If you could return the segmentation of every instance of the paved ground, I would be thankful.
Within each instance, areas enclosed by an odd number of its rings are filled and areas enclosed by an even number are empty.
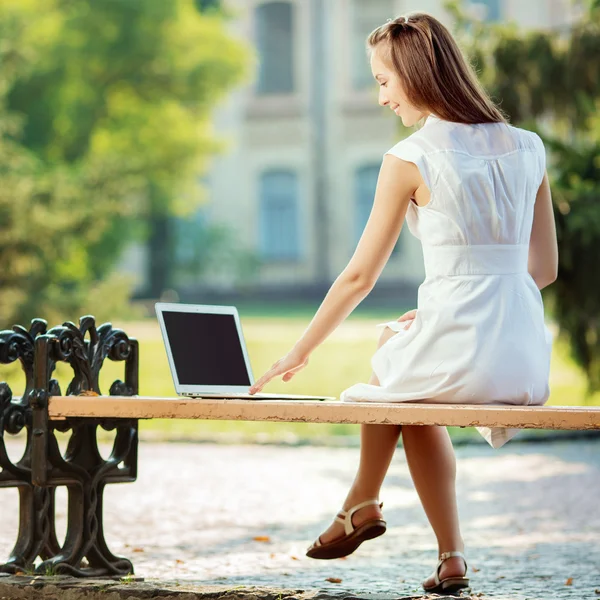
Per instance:
[[[355,472],[358,449],[317,447],[233,446],[178,444],[141,444],[138,483],[108,486],[105,505],[106,537],[113,552],[133,559],[137,573],[149,581],[167,581],[182,590],[214,585],[234,589],[249,586],[295,590],[320,590],[331,595],[387,598],[420,597],[420,581],[433,569],[436,556],[435,542],[411,482],[403,451],[399,448],[381,495],[389,531],[382,537],[365,544],[346,560],[316,561],[304,557],[305,548],[325,528],[340,505]],[[600,598],[600,439],[583,441],[525,444],[512,442],[496,452],[486,445],[470,445],[457,448],[459,503],[471,572],[472,596],[507,600]],[[0,491],[0,556],[7,556],[16,532],[17,513],[16,490]],[[64,535],[65,495],[58,493],[59,533]]]

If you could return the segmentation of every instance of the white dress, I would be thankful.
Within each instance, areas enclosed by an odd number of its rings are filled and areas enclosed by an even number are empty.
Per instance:
[[[425,207],[419,207],[411,201],[406,218],[409,229],[422,242],[426,277],[419,289],[416,319],[407,331],[396,321],[384,324],[398,332],[377,350],[372,359],[372,368],[381,386],[359,383],[345,390],[341,396],[342,401],[401,402],[419,401],[450,404],[485,404],[542,405],[550,395],[548,384],[552,338],[545,324],[541,295],[527,269],[529,244],[535,199],[545,171],[545,149],[538,134],[508,125],[495,123],[472,125],[453,123],[430,116],[422,128],[393,147],[388,153],[416,164],[430,192],[431,200]],[[492,447],[500,447],[517,433],[519,429],[477,428]]]

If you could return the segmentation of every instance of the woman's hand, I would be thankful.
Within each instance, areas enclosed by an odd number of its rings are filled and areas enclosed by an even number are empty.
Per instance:
[[[407,312],[398,319],[398,322],[404,322],[406,323],[404,327],[405,330],[409,329],[409,328],[412,324],[415,318],[417,313],[417,309],[414,309]]]
[[[290,381],[296,373],[305,367],[308,363],[308,356],[302,356],[293,348],[287,355],[276,362],[272,366],[249,390],[250,395],[260,392],[265,385],[274,378],[283,375],[282,380],[286,382]]]

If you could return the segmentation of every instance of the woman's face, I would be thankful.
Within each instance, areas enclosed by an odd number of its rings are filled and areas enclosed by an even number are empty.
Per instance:
[[[402,122],[405,127],[410,127],[429,114],[429,113],[418,110],[408,102],[399,77],[383,60],[381,56],[381,52],[376,48],[372,50],[370,59],[372,72],[379,85],[379,104],[382,106],[387,106],[398,116],[402,119]]]

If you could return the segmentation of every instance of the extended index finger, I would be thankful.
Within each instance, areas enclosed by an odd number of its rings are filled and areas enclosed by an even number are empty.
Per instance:
[[[259,391],[272,379],[277,375],[277,367],[274,366],[268,371],[257,381],[254,384],[250,389],[251,393],[255,393]]]

